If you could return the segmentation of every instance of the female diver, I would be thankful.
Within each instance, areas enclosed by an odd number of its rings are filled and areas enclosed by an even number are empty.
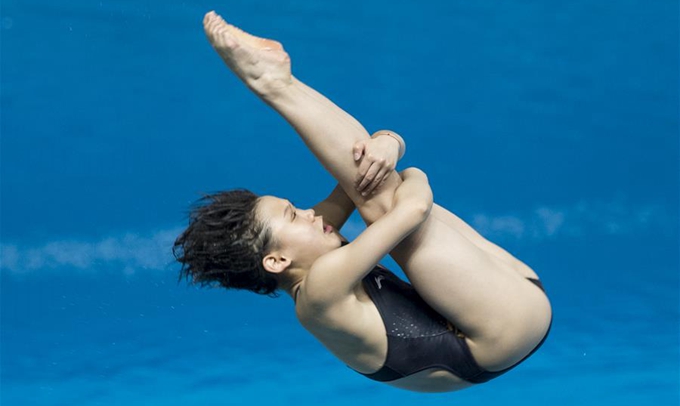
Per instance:
[[[226,64],[255,94],[288,121],[327,170],[338,180],[338,186],[326,199],[308,211],[293,207],[289,201],[271,196],[257,196],[243,189],[204,196],[204,205],[193,209],[188,226],[172,248],[182,265],[181,275],[197,283],[242,289],[270,295],[281,289],[293,297],[298,321],[329,350],[352,369],[372,379],[404,389],[425,392],[453,391],[485,382],[508,371],[532,354],[546,339],[552,320],[551,306],[534,271],[501,248],[481,236],[457,216],[434,203],[426,175],[413,167],[399,174],[392,171],[398,152],[403,154],[404,144],[394,132],[380,131],[371,138],[362,125],[336,105],[292,76],[289,58],[280,43],[246,34],[211,11],[202,21],[209,41]],[[356,207],[368,226],[353,242],[347,242],[338,231]],[[404,271],[411,284],[404,282],[377,263],[389,253]]]

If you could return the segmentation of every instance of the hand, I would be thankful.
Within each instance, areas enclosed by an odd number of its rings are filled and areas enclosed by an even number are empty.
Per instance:
[[[355,162],[361,160],[355,184],[357,191],[364,196],[375,192],[380,185],[385,181],[390,173],[396,168],[396,164],[399,158],[400,148],[400,143],[394,138],[387,136],[377,136],[374,138],[358,141],[354,146],[353,150]]]

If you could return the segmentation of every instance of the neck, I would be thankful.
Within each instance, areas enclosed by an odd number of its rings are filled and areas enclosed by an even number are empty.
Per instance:
[[[285,275],[281,275],[280,282],[279,280],[280,288],[293,298],[294,302],[296,299],[296,294],[298,290],[305,278],[306,273],[299,269],[293,269],[285,272]]]

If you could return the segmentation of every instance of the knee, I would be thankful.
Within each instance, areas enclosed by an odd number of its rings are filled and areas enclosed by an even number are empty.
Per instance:
[[[370,225],[391,210],[393,205],[394,194],[397,188],[402,182],[401,178],[397,172],[393,172],[388,175],[384,183],[377,189],[375,194],[365,197],[358,195],[356,200],[353,199],[357,209],[366,223]]]
[[[361,216],[368,225],[372,224],[387,213],[391,208],[391,199],[382,198],[378,194],[372,198],[365,201],[361,204],[356,206]]]

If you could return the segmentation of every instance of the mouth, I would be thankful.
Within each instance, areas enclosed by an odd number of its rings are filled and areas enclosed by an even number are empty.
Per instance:
[[[329,234],[327,233],[332,233],[333,229],[333,227],[329,225],[324,225],[323,229],[324,231],[324,233]]]

